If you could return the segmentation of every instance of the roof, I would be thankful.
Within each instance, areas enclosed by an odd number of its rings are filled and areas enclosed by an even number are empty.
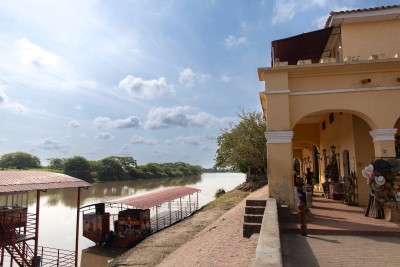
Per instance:
[[[174,187],[169,187],[143,194],[119,199],[110,201],[107,201],[107,203],[117,203],[124,204],[140,209],[146,209],[151,208],[176,199],[201,191],[201,190],[195,188],[180,186],[172,186]]]
[[[364,17],[364,18],[368,16],[372,18],[373,17],[377,18],[376,17],[384,15],[393,15],[397,18],[398,17],[394,14],[399,14],[398,10],[396,10],[400,8],[400,5],[391,5],[387,6],[383,6],[370,8],[358,9],[351,10],[339,11],[336,12],[332,11],[325,24],[325,27],[329,27],[333,25],[333,24],[340,24],[345,17],[348,18],[353,17],[353,19]],[[336,23],[334,21],[335,16],[336,17],[340,17],[340,20]]]
[[[59,173],[43,171],[0,171],[0,193],[19,192],[37,190],[42,190],[63,188],[86,187],[90,186],[91,184],[77,178],[63,174]]]
[[[305,33],[287,38],[278,40],[272,41],[271,45],[272,47],[272,61],[277,58],[282,62],[287,60],[289,65],[297,65],[298,60],[302,60],[311,59],[313,63],[318,63],[320,60],[325,48],[327,42],[332,31],[333,27],[329,27],[331,28],[326,28],[315,31]]]

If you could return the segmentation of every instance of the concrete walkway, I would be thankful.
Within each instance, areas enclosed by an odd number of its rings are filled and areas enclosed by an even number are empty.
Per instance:
[[[348,206],[338,201],[324,198],[321,193],[315,193],[313,200],[313,207],[307,219],[308,237],[301,236],[298,226],[299,221],[298,216],[293,214],[287,209],[279,208],[279,214],[281,237],[281,242],[283,266],[400,266],[400,224],[372,218],[364,217],[364,207]]]

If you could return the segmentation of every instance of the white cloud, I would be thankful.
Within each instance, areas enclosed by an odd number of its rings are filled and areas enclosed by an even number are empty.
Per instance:
[[[228,49],[230,47],[242,45],[247,43],[247,41],[245,37],[237,37],[232,35],[228,35],[224,40],[225,45]]]
[[[136,135],[132,137],[130,141],[130,144],[140,144],[151,145],[155,145],[159,142],[155,141],[157,140],[145,138],[141,136]]]
[[[77,128],[81,125],[78,121],[74,120],[70,120],[72,121],[69,121],[68,126],[71,128]]]
[[[130,116],[124,119],[118,119],[114,120],[110,119],[112,118],[99,116],[94,119],[93,123],[93,127],[97,129],[111,128],[118,129],[136,128],[140,127],[140,120],[136,117],[134,116]]]
[[[232,78],[229,76],[225,75],[221,75],[220,80],[224,82],[230,82]]]
[[[108,117],[103,117],[99,116],[94,119],[93,126],[97,129],[108,128],[112,120]]]
[[[97,132],[96,138],[106,140],[112,139],[113,137],[110,133],[106,132],[99,132],[98,134]]]
[[[9,98],[5,92],[0,87],[0,108],[8,110],[10,110],[15,113],[20,114],[27,113],[28,111],[28,109],[23,105],[18,102],[14,101],[10,101]]]
[[[179,77],[178,79],[180,84],[184,85],[185,87],[189,88],[194,86],[196,82],[203,82],[211,77],[209,76],[211,75],[199,73],[192,72],[194,71],[190,68],[185,68],[179,73]]]
[[[274,5],[273,11],[274,15],[272,19],[272,24],[276,24],[289,21],[292,20],[296,13],[297,9],[297,4],[298,4],[296,0],[277,0]]]
[[[317,6],[321,8],[327,7],[329,3],[328,0],[276,0],[274,4],[273,13],[272,24],[283,23],[292,20],[297,13],[305,11]]]
[[[45,50],[39,46],[33,43],[27,38],[23,38],[16,41],[16,44],[18,48],[17,54],[20,60],[23,65],[32,65],[40,68],[44,68],[56,66],[59,62],[59,56],[53,53],[49,52]]]
[[[151,99],[155,97],[161,96],[163,94],[170,92],[175,92],[173,86],[169,85],[164,77],[160,77],[157,81],[157,79],[145,80],[140,77],[134,77],[129,75],[122,79],[119,83],[119,88],[127,91],[132,97],[142,99]]]
[[[310,3],[312,5],[317,5],[321,7],[323,7],[327,6],[329,2],[327,1],[329,0],[311,0]]]
[[[50,150],[65,151],[68,147],[67,145],[60,141],[55,139],[49,138],[45,138],[45,139],[37,141],[38,142],[32,142],[34,143],[32,144],[41,149]]]
[[[191,108],[188,106],[177,106],[172,108],[156,107],[151,109],[147,116],[147,120],[144,127],[148,129],[157,129],[175,127],[209,127],[213,126],[217,124],[226,122],[229,118],[218,118],[208,113],[204,112],[195,113],[191,112]]]
[[[121,129],[130,128],[137,128],[140,126],[140,122],[138,118],[134,116],[131,116],[124,119],[118,119],[114,121],[112,121],[111,126],[113,128]]]
[[[200,138],[199,136],[181,136],[177,137],[177,140],[183,144],[183,145],[187,144],[197,146],[201,145]]]
[[[325,16],[322,16],[314,20],[314,24],[320,29],[324,28],[328,17],[330,16],[326,15],[323,15]]]

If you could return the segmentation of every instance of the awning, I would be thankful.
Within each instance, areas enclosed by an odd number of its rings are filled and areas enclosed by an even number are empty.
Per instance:
[[[91,186],[91,184],[84,181],[64,174],[52,172],[40,171],[0,171],[0,193],[20,192],[36,190],[42,190],[63,188],[86,187]]]
[[[288,65],[297,65],[298,60],[302,60],[311,59],[313,63],[318,63],[320,60],[325,48],[327,42],[332,31],[333,27],[330,27],[319,30],[298,35],[283,39],[272,41],[271,46],[272,46],[271,53],[271,66],[273,66],[274,59],[279,58],[280,62],[288,61]]]
[[[105,203],[116,203],[128,205],[140,209],[148,209],[176,199],[184,197],[200,191],[199,189],[189,187],[179,186],[170,187],[135,196],[127,197],[115,200],[108,201]]]

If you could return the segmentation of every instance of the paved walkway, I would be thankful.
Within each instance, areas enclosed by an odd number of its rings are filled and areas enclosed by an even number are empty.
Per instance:
[[[289,210],[279,209],[280,221],[282,256],[284,266],[400,266],[400,224],[377,219],[370,218],[364,216],[364,207],[348,206],[340,202],[324,198],[321,193],[315,193],[313,200],[313,207],[307,219],[308,237],[300,236],[300,231],[298,227],[299,220],[297,215],[293,215]]]
[[[158,266],[161,267],[206,267],[210,266],[217,267],[242,267],[251,266],[255,257],[258,238],[259,235],[255,234],[248,238],[243,237],[243,221],[245,210],[245,199],[236,206],[227,212],[199,233],[190,241],[176,250],[162,261]],[[258,198],[267,196],[268,192],[268,187],[266,186],[249,194],[248,198]]]

